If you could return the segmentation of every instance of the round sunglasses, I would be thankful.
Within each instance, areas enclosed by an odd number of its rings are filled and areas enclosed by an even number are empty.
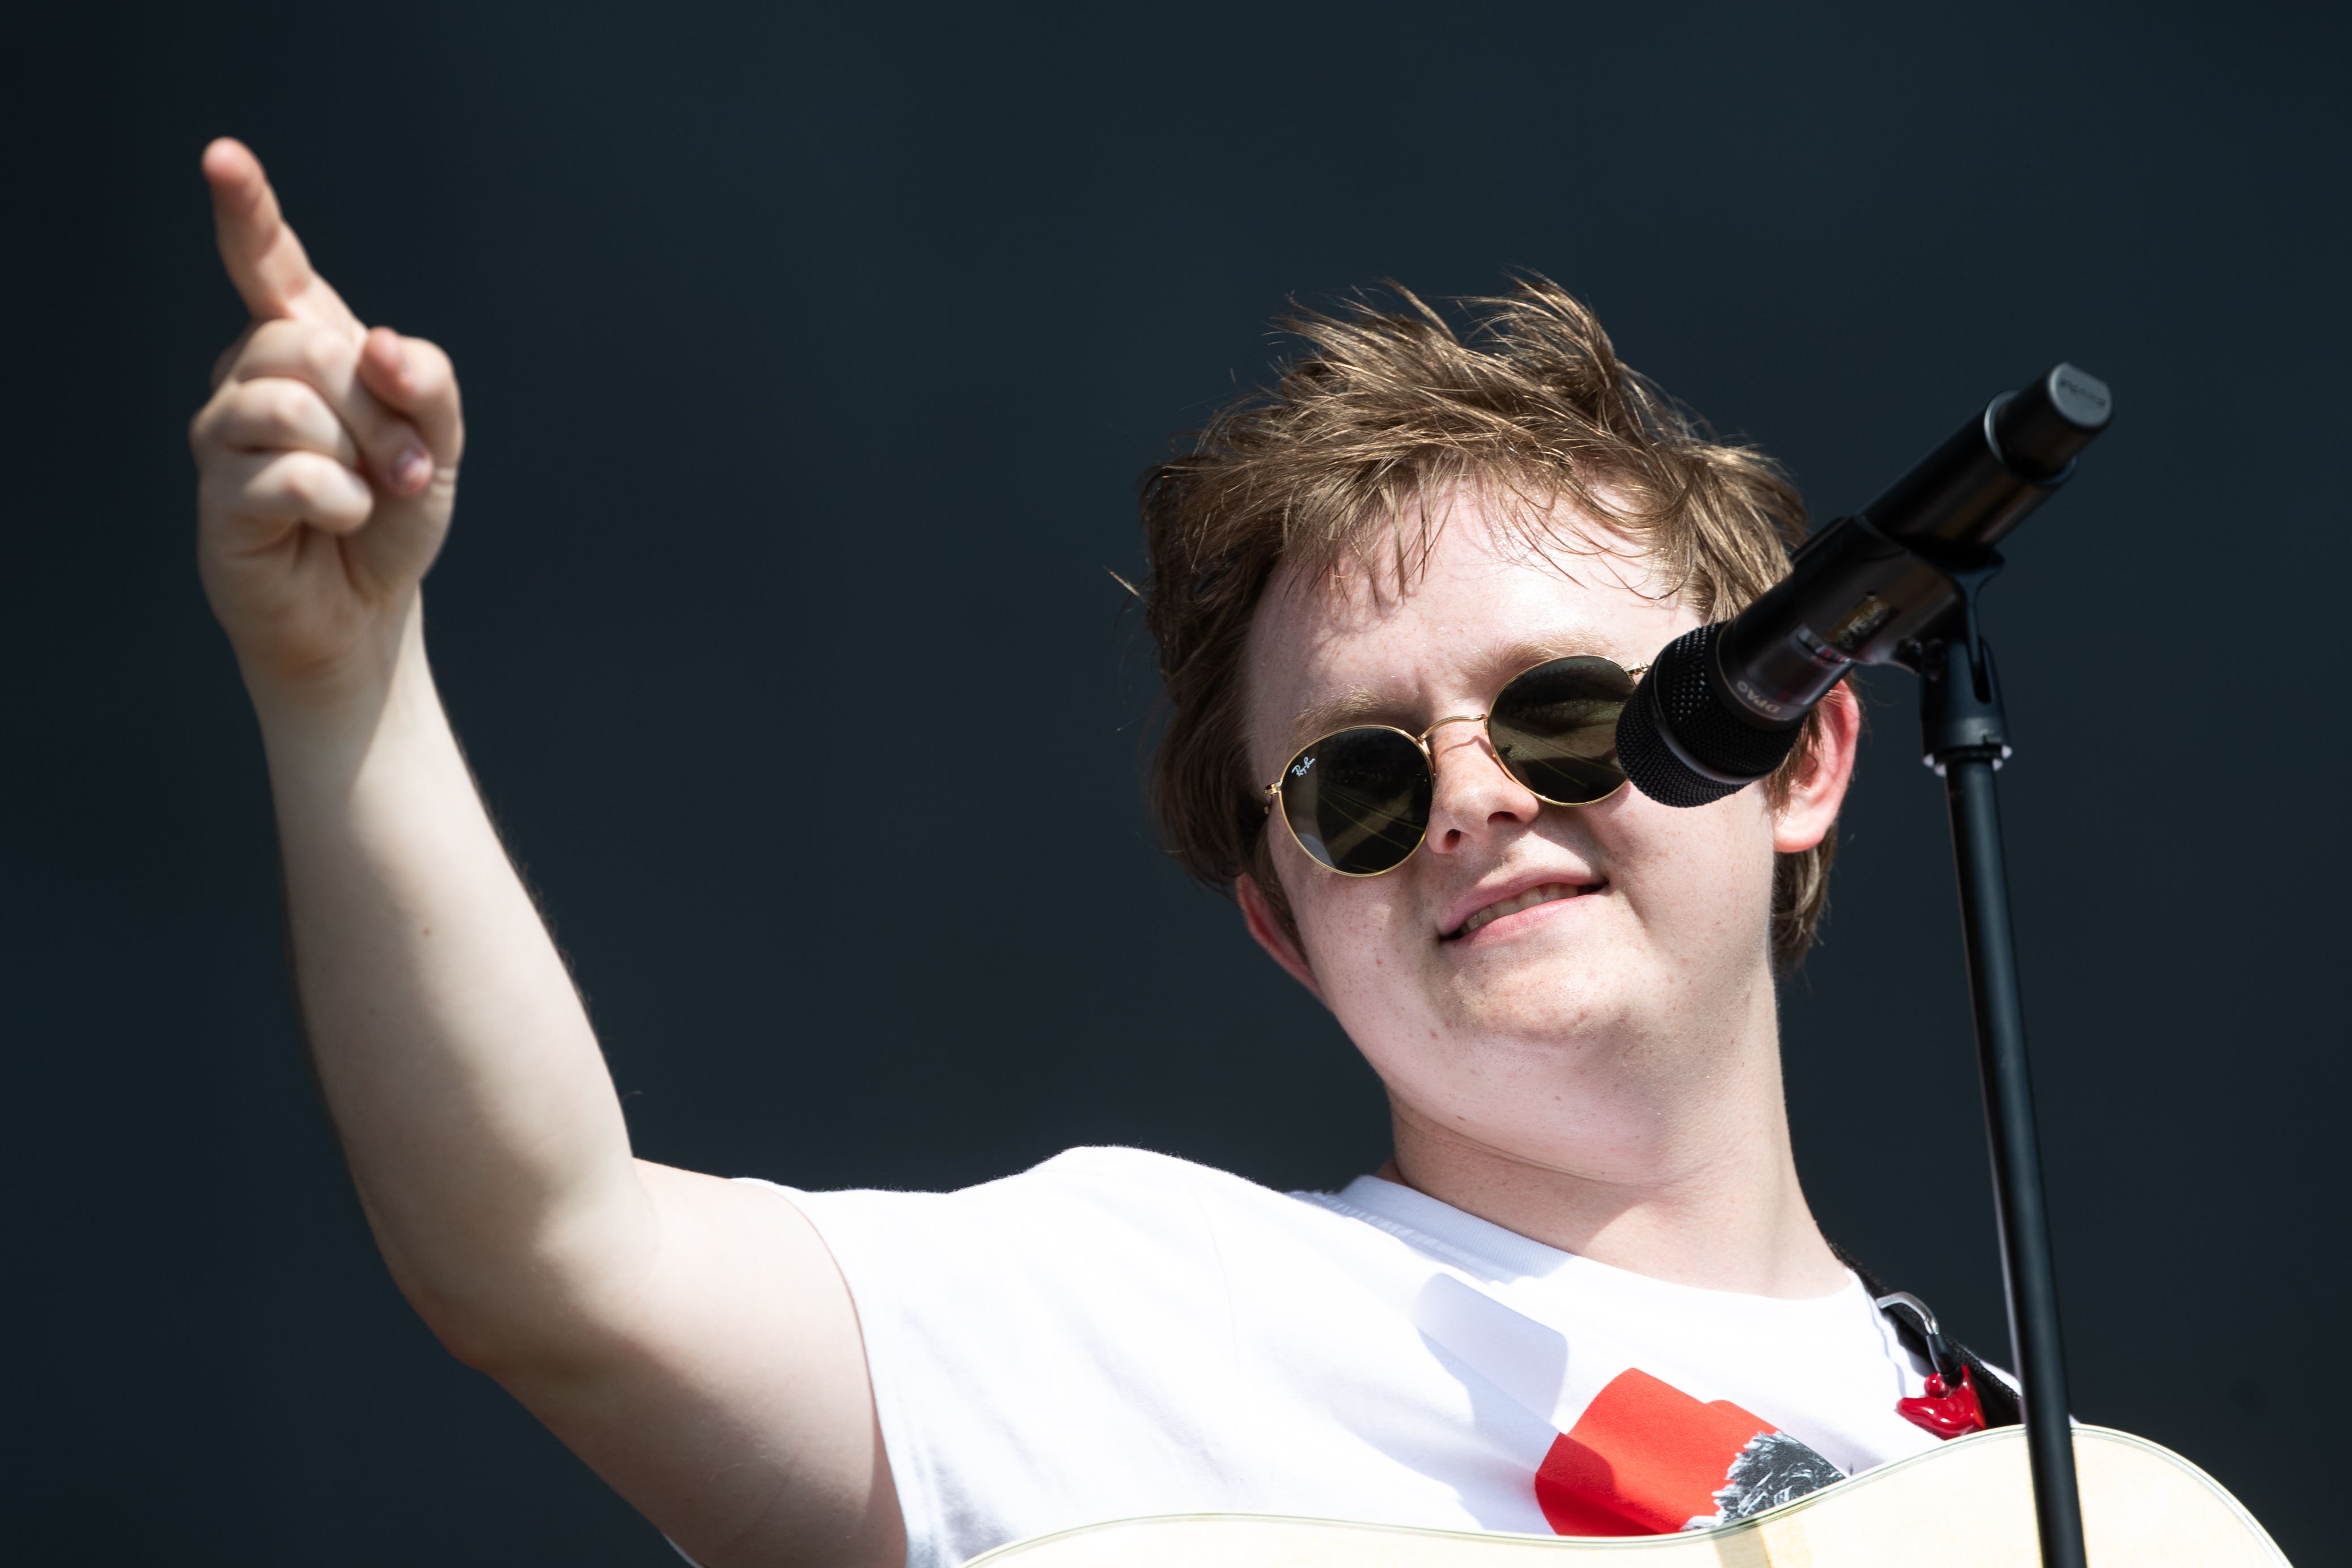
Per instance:
[[[1296,842],[1312,858],[1333,872],[1350,877],[1380,876],[1404,863],[1426,837],[1435,774],[1428,737],[1447,724],[1483,722],[1496,758],[1509,774],[1544,802],[1563,806],[1588,805],[1609,798],[1628,783],[1615,753],[1617,719],[1646,666],[1626,668],[1598,656],[1572,656],[1540,663],[1507,682],[1486,713],[1443,718],[1417,735],[1389,725],[1356,725],[1326,734],[1299,750],[1264,793],[1268,814],[1277,805]]]

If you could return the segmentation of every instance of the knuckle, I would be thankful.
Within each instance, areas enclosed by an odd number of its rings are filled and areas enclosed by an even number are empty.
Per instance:
[[[257,393],[255,416],[273,436],[291,436],[311,423],[314,411],[322,405],[320,397],[312,387],[292,379],[272,377],[250,384]]]
[[[241,384],[222,406],[222,421],[231,437],[249,436],[267,424],[278,400],[271,379],[262,379]]]
[[[236,388],[225,386],[215,391],[192,416],[188,426],[188,437],[192,447],[200,458],[208,458],[230,444],[226,428],[235,418],[237,405]]]
[[[289,502],[306,514],[338,515],[347,511],[356,485],[351,472],[336,460],[310,452],[292,452],[278,459],[274,487]]]
[[[273,320],[257,324],[236,343],[232,345],[232,351],[240,365],[257,362],[267,363],[283,362],[292,355],[308,329],[304,324],[288,320]]]
[[[315,464],[303,461],[297,456],[281,460],[276,476],[277,487],[287,499],[299,505],[307,508],[314,505],[323,499],[323,476]]]
[[[298,363],[307,372],[331,385],[348,375],[353,357],[350,346],[341,335],[327,329],[314,327],[308,330],[297,348]]]
[[[289,429],[288,389],[298,384],[280,377],[266,377],[242,383],[221,400],[214,423],[224,445],[265,445],[283,438]]]

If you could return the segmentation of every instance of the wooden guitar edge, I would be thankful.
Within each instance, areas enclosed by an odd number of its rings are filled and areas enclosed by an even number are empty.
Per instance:
[[[2123,1430],[2077,1424],[2075,1430],[2078,1455],[2084,1436],[2093,1435],[2101,1441],[2147,1453],[2190,1478],[2222,1505],[2282,1568],[2293,1567],[2261,1522],[2227,1489],[2191,1460],[2158,1444]]]
[[[1478,1568],[1522,1568],[1542,1553],[1561,1568],[1580,1553],[1652,1552],[1651,1568],[1822,1568],[1896,1559],[2026,1566],[2037,1563],[2029,1511],[2014,1496],[2024,1481],[2023,1429],[2010,1427],[1969,1435],[1782,1505],[1736,1525],[1681,1534],[1611,1538],[1537,1536],[1248,1513],[1172,1514],[1095,1522],[1010,1543],[970,1559],[964,1568],[1088,1568],[1100,1563],[1184,1563],[1204,1568],[1322,1568],[1327,1563],[1408,1568],[1476,1563]],[[2192,1462],[2162,1446],[2118,1430],[2078,1424],[2075,1433],[2095,1567],[2147,1560],[2141,1542],[2103,1541],[2100,1474],[2112,1469],[2185,1482],[2244,1532],[2216,1568],[2292,1568],[2266,1531],[2225,1488]],[[1945,1486],[1937,1508],[1863,1508]],[[1874,1546],[1856,1553],[1853,1536],[1875,1531]],[[1924,1483],[1918,1473],[1931,1467],[1946,1474],[1935,1483]]]

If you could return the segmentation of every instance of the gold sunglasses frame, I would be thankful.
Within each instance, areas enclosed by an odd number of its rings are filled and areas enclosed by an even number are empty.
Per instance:
[[[1473,715],[1457,715],[1440,719],[1417,734],[1388,724],[1349,724],[1318,737],[1297,749],[1273,782],[1263,787],[1262,811],[1270,818],[1280,801],[1281,785],[1300,757],[1336,735],[1354,730],[1385,730],[1409,739],[1423,753],[1434,783],[1436,763],[1427,739],[1439,729],[1456,723],[1487,723],[1492,720],[1492,704],[1487,711]],[[1425,820],[1412,847],[1391,866],[1371,872],[1348,872],[1328,864],[1306,847],[1286,811],[1281,817],[1295,844],[1311,863],[1329,873],[1359,880],[1386,875],[1404,866],[1425,842],[1428,824]],[[1588,801],[1566,802],[1550,799],[1519,779],[1502,762],[1491,731],[1487,731],[1487,753],[1500,771],[1547,805],[1569,809],[1601,804],[1622,793],[1631,781],[1623,777],[1609,793]],[[1651,666],[1624,667],[1599,655],[1572,655],[1538,661],[1507,679],[1497,690],[1497,697],[1527,675],[1569,658],[1596,658],[1613,667],[1636,684]]]

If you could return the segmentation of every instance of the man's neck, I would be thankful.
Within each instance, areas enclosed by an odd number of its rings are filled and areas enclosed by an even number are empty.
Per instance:
[[[1842,1289],[1847,1276],[1811,1217],[1795,1171],[1780,1086],[1776,1022],[1767,1010],[1760,1026],[1696,1079],[1651,1084],[1641,1073],[1610,1072],[1602,1088],[1587,1081],[1560,1085],[1560,1113],[1544,1127],[1473,1128],[1459,1116],[1433,1117],[1392,1097],[1396,1154],[1380,1174],[1537,1241],[1631,1272],[1700,1288],[1792,1299],[1820,1297]]]

